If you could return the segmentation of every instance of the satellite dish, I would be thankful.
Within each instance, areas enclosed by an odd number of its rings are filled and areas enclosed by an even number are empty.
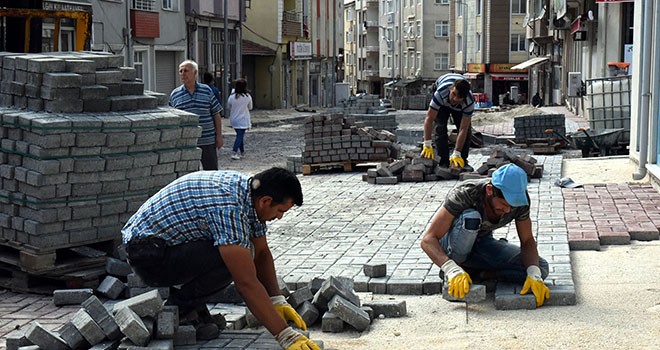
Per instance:
[[[531,41],[529,44],[529,46],[528,50],[530,54],[533,54],[534,50],[536,45],[535,42]]]
[[[529,22],[529,16],[530,15],[526,14],[523,20],[523,22],[522,27],[524,28],[528,26]]]
[[[587,13],[587,17],[589,21],[593,21],[594,19],[594,15],[592,10],[589,10]]]

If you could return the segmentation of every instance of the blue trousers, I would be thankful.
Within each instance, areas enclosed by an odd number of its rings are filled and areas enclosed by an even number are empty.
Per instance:
[[[237,152],[240,150],[241,153],[244,153],[244,136],[246,132],[247,129],[235,129],[236,134],[236,138],[232,149],[233,152]]]
[[[498,281],[517,283],[524,283],[527,273],[521,258],[521,248],[504,240],[495,239],[492,234],[480,237],[477,236],[481,218],[480,213],[473,209],[468,209],[455,218],[448,233],[439,240],[440,244],[447,255],[459,265],[464,268],[483,271],[487,270],[495,271]],[[539,266],[544,280],[547,276],[549,271],[548,263],[544,258],[539,258]]]

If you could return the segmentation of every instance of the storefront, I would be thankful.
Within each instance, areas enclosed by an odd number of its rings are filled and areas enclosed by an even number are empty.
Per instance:
[[[515,70],[510,69],[516,64],[504,63],[506,64],[488,64],[488,73],[485,78],[485,88],[486,92],[491,98],[494,105],[499,105],[503,103],[516,104],[526,104],[528,100],[528,86],[527,82],[528,78],[527,70]]]

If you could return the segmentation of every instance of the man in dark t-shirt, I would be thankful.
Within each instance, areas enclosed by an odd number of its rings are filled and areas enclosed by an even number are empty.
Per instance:
[[[464,298],[473,280],[465,269],[485,275],[495,273],[496,280],[524,284],[520,294],[527,294],[531,289],[536,299],[536,304],[539,308],[550,295],[549,288],[542,282],[548,275],[548,262],[539,256],[532,230],[532,225],[529,213],[529,197],[526,190],[527,184],[527,174],[519,167],[513,164],[506,164],[495,171],[490,179],[465,181],[449,193],[443,205],[435,215],[422,239],[421,247],[434,263],[440,267],[445,279],[449,284],[449,294],[457,298]],[[494,238],[492,231],[515,221],[520,242],[519,246]]]

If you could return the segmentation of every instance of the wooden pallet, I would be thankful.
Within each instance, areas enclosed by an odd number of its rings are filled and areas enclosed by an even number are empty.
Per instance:
[[[58,274],[34,275],[20,270],[12,266],[0,262],[0,288],[4,288],[12,291],[22,293],[32,293],[50,295],[57,289],[97,288],[100,282],[100,277],[106,275],[105,266],[91,267],[68,273]]]
[[[14,242],[0,242],[0,262],[13,267],[18,270],[34,275],[65,274],[88,268],[98,267],[105,264],[106,257],[112,253],[118,244],[118,240],[109,240],[81,246],[61,248],[48,251],[42,251],[23,246],[18,245]]]
[[[375,166],[381,162],[367,162],[345,161],[340,162],[319,163],[315,164],[303,164],[302,169],[302,175],[310,175],[317,171],[330,170],[340,170],[344,172],[351,172],[356,171],[359,169],[377,167]]]

